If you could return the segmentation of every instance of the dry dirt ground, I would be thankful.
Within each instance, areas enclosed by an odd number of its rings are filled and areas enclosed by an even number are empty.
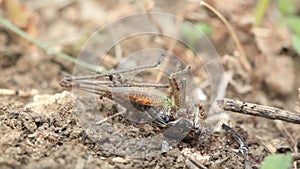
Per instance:
[[[184,141],[177,144],[168,152],[145,158],[129,158],[111,153],[118,150],[117,146],[103,144],[102,139],[115,140],[119,138],[106,133],[98,139],[89,134],[89,129],[85,128],[80,121],[81,117],[75,109],[74,102],[74,96],[70,90],[66,91],[58,85],[63,76],[73,74],[74,64],[55,56],[45,54],[6,28],[0,26],[0,88],[15,91],[12,95],[0,95],[0,168],[6,169],[15,168],[74,168],[78,169],[87,168],[213,168],[244,168],[245,157],[238,151],[239,146],[231,134],[221,130],[206,135],[201,141],[195,140]],[[283,108],[294,112],[299,100],[297,90],[300,85],[300,58],[282,34],[287,32],[286,28],[274,30],[273,20],[268,20],[264,30],[250,30],[249,26],[251,18],[250,12],[255,3],[251,1],[240,4],[223,3],[223,7],[215,1],[209,1],[228,18],[236,29],[247,54],[252,70],[248,72],[244,70],[239,61],[233,55],[234,46],[231,38],[221,22],[210,12],[200,12],[194,9],[193,2],[175,2],[165,1],[156,3],[153,8],[148,4],[151,11],[168,12],[176,15],[184,14],[185,18],[193,22],[200,20],[211,24],[216,31],[210,37],[220,56],[226,72],[231,76],[225,97],[236,98],[246,101]],[[141,3],[133,1],[112,2],[104,1],[78,1],[74,0],[56,1],[46,4],[36,0],[21,1],[26,7],[26,12],[22,11],[22,15],[28,15],[30,22],[23,24],[22,28],[32,35],[48,43],[55,49],[61,50],[72,55],[77,56],[82,45],[93,31],[112,20],[122,16],[145,11],[148,2]],[[259,168],[264,158],[271,153],[297,152],[300,148],[299,125],[276,121],[255,117],[229,113],[230,117],[226,121],[245,141],[249,147],[248,160],[252,168]],[[137,124],[121,117],[117,117],[103,124],[113,127],[134,138],[146,138],[160,132],[158,128],[150,124]],[[124,57],[136,49],[152,46],[161,46],[168,48],[167,43],[155,42],[151,37],[137,37],[121,43]],[[105,100],[99,100],[100,112],[107,116],[117,112],[114,104]],[[103,62],[107,69],[115,68],[121,58],[114,57],[115,51],[110,51],[108,59]],[[192,61],[184,47],[179,45],[173,48],[173,52],[188,63]],[[274,39],[263,38],[259,36],[262,31],[268,31],[276,36],[277,42],[274,47]],[[0,13],[7,17],[11,15],[3,4]],[[27,91],[28,95],[23,97],[21,91]],[[131,147],[129,143],[124,142],[123,147]],[[294,168],[300,168],[299,162],[294,164]],[[193,70],[195,75],[203,75]],[[171,40],[162,38],[164,42]]]
[[[200,143],[181,143],[166,153],[144,159],[127,159],[125,156],[120,158],[110,152],[104,151],[106,145],[104,145],[90,138],[82,127],[74,110],[70,93],[65,92],[49,97],[43,102],[26,105],[18,101],[9,101],[4,98],[6,102],[1,104],[1,168],[171,168],[182,168],[189,167],[193,168],[194,164],[186,158],[187,155],[202,161],[210,168],[219,168],[222,166],[226,166],[230,168],[243,168],[243,164],[244,158],[237,152],[238,146],[229,135],[223,133],[216,133],[209,137]],[[114,124],[125,133],[133,133],[135,137],[149,135],[154,129],[146,125],[138,126],[118,118],[112,122]],[[256,143],[251,143],[250,139],[246,139],[251,151],[249,158],[252,166],[258,166],[266,152]],[[236,129],[243,137],[248,138],[246,131],[238,127]],[[111,135],[107,136],[104,135],[100,138],[109,137],[106,139],[114,140]],[[121,146],[130,146],[125,144]],[[123,121],[122,125],[119,121]]]

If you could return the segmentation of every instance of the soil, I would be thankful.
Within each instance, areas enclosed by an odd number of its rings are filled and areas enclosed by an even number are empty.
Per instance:
[[[215,133],[207,138],[199,144],[198,142],[190,143],[183,142],[165,153],[159,153],[158,155],[144,159],[130,159],[126,157],[122,157],[112,154],[111,151],[107,151],[107,146],[111,149],[118,149],[117,146],[106,145],[101,144],[101,141],[91,139],[80,123],[76,113],[73,108],[73,101],[69,92],[63,92],[50,97],[55,97],[53,103],[49,97],[46,102],[26,105],[12,97],[3,97],[3,101],[1,104],[1,158],[1,168],[171,168],[185,168],[189,165],[194,166],[186,157],[188,155],[201,160],[201,159],[210,158],[203,163],[210,168],[219,168],[223,166],[230,168],[243,168],[244,157],[238,151],[238,144],[234,142],[231,136],[224,133]],[[136,137],[153,132],[153,127],[149,127],[148,125],[138,126],[127,121],[116,119],[112,123],[122,129],[124,133],[131,133]],[[251,139],[245,139],[251,151],[249,158],[252,166],[258,166],[261,161],[266,154],[265,150],[256,143],[251,143]],[[246,131],[238,127],[235,130],[246,138],[248,138]],[[107,135],[103,134],[101,140],[107,137],[112,140],[119,139],[111,137],[114,135]],[[132,146],[125,143],[121,147]]]
[[[162,133],[162,129],[150,123],[144,124],[135,123],[121,116],[108,120],[98,131],[101,135],[94,135],[92,130],[81,117],[90,110],[78,111],[74,101],[75,95],[69,90],[63,89],[59,84],[64,76],[72,74],[74,69],[74,64],[56,56],[46,54],[5,28],[0,27],[0,39],[5,40],[0,43],[0,88],[15,91],[13,95],[0,95],[0,168],[6,169],[15,168],[48,168],[74,168],[78,169],[89,168],[203,168],[245,168],[245,157],[239,150],[239,145],[231,134],[208,124],[203,137],[184,140],[171,147],[169,151],[162,153],[160,149],[143,158],[130,158],[138,144],[134,142],[120,142],[124,137],[142,139]],[[137,4],[127,1],[117,3],[91,1],[84,6],[82,2],[70,0],[65,4],[57,2],[48,6],[34,4],[35,1],[22,2],[27,8],[32,10],[38,21],[34,26],[38,30],[40,38],[50,43],[53,48],[58,48],[67,53],[77,56],[81,47],[81,42],[87,39],[86,35],[97,29],[106,22],[89,18],[98,16],[103,19],[106,15],[110,21],[121,16],[141,11]],[[240,73],[241,67],[236,65],[236,60],[230,60],[225,56],[233,45],[227,47],[224,43],[232,44],[229,36],[221,30],[212,36],[212,40],[221,56],[225,69],[233,71],[233,79],[242,85],[228,84],[226,97],[233,98],[238,98],[245,101],[274,106],[293,111],[299,100],[297,90],[300,85],[299,72],[300,58],[291,47],[281,49],[285,56],[289,58],[285,63],[289,64],[289,60],[293,64],[292,75],[277,77],[278,82],[295,78],[292,84],[280,85],[270,77],[266,82],[261,74],[267,74],[275,69],[271,67],[262,73],[260,67],[256,65],[255,73]],[[299,151],[300,145],[299,125],[282,122],[278,122],[262,118],[236,114],[228,112],[228,119],[224,119],[245,141],[250,149],[247,158],[252,168],[259,168],[264,158],[272,151],[282,153]],[[254,41],[253,34],[236,23],[235,17],[239,17],[240,13],[233,16],[232,22],[238,25],[239,33],[244,44],[246,51],[254,55],[250,62],[256,64],[263,60],[259,56],[264,55]],[[152,47],[161,46],[160,42],[154,43],[153,37],[144,36],[132,38],[122,44],[124,56],[131,52],[144,47]],[[190,5],[184,6],[179,2],[171,5],[166,2],[157,2],[155,11],[163,11],[175,14],[183,8],[190,9]],[[115,103],[104,99],[97,100],[99,106],[98,111],[106,117],[118,112]],[[107,69],[115,68],[121,60],[114,56],[115,51],[111,49],[108,53],[108,59],[103,61]],[[176,46],[173,52],[182,57],[187,63],[192,61],[182,46]],[[221,23],[209,12],[205,19],[217,28]],[[96,11],[94,15],[87,16],[82,13],[73,15],[76,10],[84,11],[86,7]],[[223,7],[221,11],[228,15],[231,8]],[[195,81],[201,81],[203,73],[192,72],[200,77]],[[145,142],[143,146],[155,146],[156,143]],[[94,3],[106,14],[97,12],[98,8],[92,7]],[[112,129],[117,129],[120,134],[111,135]],[[1,13],[8,15],[5,8],[1,6]],[[189,17],[203,17],[191,12]],[[248,86],[252,88],[245,93],[243,87]],[[20,91],[27,91],[27,96],[20,95]],[[167,38],[162,38],[166,44],[171,41]],[[300,168],[299,160],[293,167]],[[64,32],[60,30],[66,30],[66,37],[61,37]],[[83,100],[88,104],[93,104],[87,99]],[[79,37],[74,36],[83,29]],[[147,74],[142,74],[141,78],[147,78]],[[44,11],[48,8],[54,13]],[[37,23],[43,25],[38,28]],[[289,69],[284,73],[290,73]],[[252,80],[247,82],[247,78]],[[204,79],[208,76],[204,75]]]

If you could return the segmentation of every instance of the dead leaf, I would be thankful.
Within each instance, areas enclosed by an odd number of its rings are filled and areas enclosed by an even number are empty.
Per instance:
[[[31,13],[30,10],[23,6],[19,1],[20,0],[4,0],[4,5],[7,12],[7,15],[10,20],[16,25],[21,28],[23,28],[27,27]]]
[[[294,64],[292,58],[288,56],[283,55],[281,56],[266,56],[266,59],[264,69],[264,81],[268,87],[269,91],[276,95],[277,94],[287,95],[293,92],[294,82],[295,84],[295,79]]]
[[[30,9],[25,6],[18,0],[4,0],[4,6],[7,13],[6,13],[8,18],[17,26],[23,30],[30,36],[36,38],[37,36],[37,21],[38,21],[37,17]],[[31,55],[35,55],[37,52],[37,47],[33,45],[32,45],[27,48]],[[22,41],[24,40],[22,39],[21,39]]]
[[[242,66],[236,57],[231,56],[226,54],[226,55],[223,56],[223,64],[229,69],[226,74],[228,75],[226,79],[226,81],[228,81],[230,85],[232,85],[237,92],[241,94],[244,94],[249,92],[253,88],[249,85],[249,81],[242,81],[245,79],[249,79],[248,76],[248,74],[243,70]],[[243,78],[234,78],[234,76],[241,77]]]
[[[283,27],[272,25],[271,28],[265,28],[259,27],[261,28],[256,28],[252,29],[252,31],[255,37],[255,40],[260,51],[265,55],[270,55],[279,54],[279,53],[282,49],[282,48],[291,46],[291,36],[287,29]]]

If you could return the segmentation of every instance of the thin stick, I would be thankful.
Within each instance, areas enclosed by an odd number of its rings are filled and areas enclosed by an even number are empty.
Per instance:
[[[241,44],[241,43],[238,38],[233,28],[225,18],[223,15],[210,5],[204,1],[202,0],[199,4],[205,7],[211,11],[219,17],[220,19],[225,25],[229,31],[235,43],[237,48],[240,53],[240,61],[242,65],[247,72],[251,72],[251,67],[247,59],[247,57],[244,49]]]
[[[224,98],[217,101],[218,104],[222,109],[230,111],[237,113],[247,114],[249,115],[260,116],[266,118],[280,120],[293,123],[300,124],[300,114],[293,113],[285,110],[282,110],[278,108],[260,105],[251,103],[247,103],[242,101],[225,98]]]
[[[18,90],[6,89],[0,88],[0,95],[8,95],[12,96],[13,95],[21,97],[27,97],[37,95],[39,93],[36,89],[28,90]]]
[[[274,121],[276,125],[276,126],[282,135],[286,138],[287,138],[287,141],[289,145],[290,145],[293,150],[293,152],[297,151],[297,148],[293,145],[297,144],[297,142],[291,134],[287,129],[283,122],[281,121],[275,120],[277,121]]]
[[[202,164],[192,157],[191,156],[187,156],[187,160],[186,163],[188,168],[196,168],[196,167],[200,169],[209,169],[204,165]]]
[[[119,112],[113,115],[102,119],[94,123],[97,125],[101,124],[107,121],[108,120],[123,114],[127,112],[126,111],[123,111]]]

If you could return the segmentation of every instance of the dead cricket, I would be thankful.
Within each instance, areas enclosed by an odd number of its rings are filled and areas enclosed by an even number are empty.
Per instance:
[[[203,127],[206,114],[201,104],[193,104],[187,101],[186,97],[186,79],[180,75],[190,70],[190,66],[188,66],[184,69],[173,73],[169,75],[168,82],[167,84],[151,83],[131,82],[127,79],[122,78],[121,75],[125,73],[142,70],[154,68],[158,66],[161,62],[157,62],[152,64],[143,65],[131,68],[122,69],[109,71],[99,74],[84,76],[70,76],[66,77],[61,81],[60,86],[67,88],[74,88],[97,94],[102,98],[104,97],[112,100],[130,111],[136,111],[131,108],[134,104],[134,108],[146,110],[147,114],[152,118],[155,124],[162,128],[167,128],[176,125],[180,123],[190,127],[192,129],[189,134],[189,138],[197,137]],[[100,124],[111,118],[124,113],[125,112],[120,112],[95,123]],[[169,93],[167,94],[157,89],[158,88],[165,88],[169,89]]]
[[[164,136],[167,138],[176,139],[176,134],[183,136],[185,141],[190,141],[194,140],[197,142],[202,140],[212,133],[204,128],[204,123],[207,115],[201,104],[193,104],[186,94],[186,79],[181,75],[190,70],[190,66],[188,66],[184,69],[170,74],[168,78],[168,84],[131,82],[127,79],[120,76],[124,73],[146,69],[156,68],[161,62],[147,65],[143,65],[131,68],[110,71],[99,74],[84,76],[72,76],[66,77],[61,81],[60,86],[67,88],[74,88],[97,94],[100,98],[104,97],[112,100],[130,111],[137,113],[142,113],[135,110],[146,110],[146,112],[153,120],[153,122],[161,128],[169,128],[173,126],[178,126],[168,134],[164,133]],[[223,129],[233,134],[236,141],[240,146],[239,150],[245,158],[245,166],[248,165],[248,155],[249,149],[243,138],[242,138],[232,129],[230,127],[223,124]],[[101,124],[109,119],[125,113],[126,112],[122,111],[113,115],[96,122],[96,124]],[[156,88],[168,88],[170,93],[166,94]],[[129,102],[124,102],[124,100],[129,100]],[[129,105],[134,105],[133,108]]]

